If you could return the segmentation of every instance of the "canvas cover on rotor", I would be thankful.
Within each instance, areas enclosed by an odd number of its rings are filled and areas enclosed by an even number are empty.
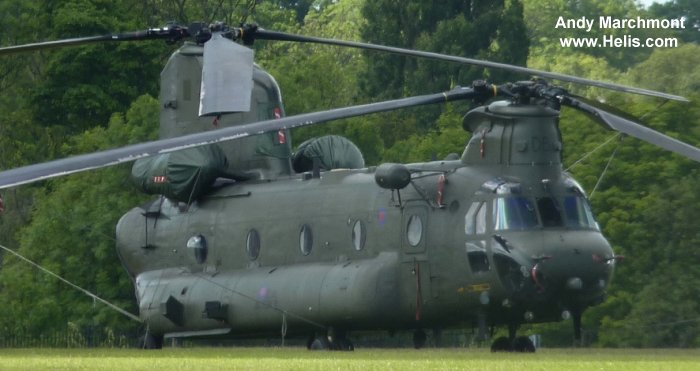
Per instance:
[[[208,192],[217,178],[224,175],[228,166],[228,161],[222,150],[216,145],[197,147],[137,160],[133,165],[131,177],[133,181],[141,191],[150,194],[161,194],[171,199],[188,203],[197,199]]]
[[[330,135],[321,137],[309,139],[301,144],[293,155],[292,162],[294,170],[299,173],[313,170],[313,163],[314,159],[318,159],[320,168],[325,170],[340,169],[354,169],[363,168],[365,164],[364,159],[360,150],[355,144],[345,137],[334,135]]]

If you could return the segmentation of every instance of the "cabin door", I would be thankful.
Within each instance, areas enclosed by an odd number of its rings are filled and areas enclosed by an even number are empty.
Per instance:
[[[404,255],[424,254],[426,250],[426,243],[428,227],[427,212],[427,207],[422,205],[417,206],[408,206],[403,210],[402,219],[402,248]]]
[[[423,317],[423,308],[429,300],[431,296],[430,289],[430,267],[427,256],[428,234],[428,208],[424,205],[411,205],[404,208],[402,218],[401,238],[402,242],[402,279],[405,280],[405,288],[404,292],[407,302],[407,304],[415,315],[415,320],[420,321]]]

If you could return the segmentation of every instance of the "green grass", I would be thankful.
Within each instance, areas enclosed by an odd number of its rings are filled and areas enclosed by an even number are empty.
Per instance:
[[[407,370],[451,369],[468,370],[631,370],[700,370],[700,350],[679,350],[541,349],[535,354],[494,354],[484,349],[426,349],[422,350],[404,349],[358,349],[354,352],[310,352],[302,348],[167,348],[159,351],[146,351],[130,349],[0,349],[0,370],[84,369],[89,370],[296,370]]]

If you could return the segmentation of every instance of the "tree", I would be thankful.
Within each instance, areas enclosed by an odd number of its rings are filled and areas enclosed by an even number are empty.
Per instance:
[[[278,6],[283,8],[288,9],[294,10],[296,17],[296,22],[299,24],[303,24],[307,15],[312,10],[320,11],[329,5],[339,2],[339,0],[277,0],[276,2]]]
[[[700,90],[700,49],[700,45],[693,43],[682,45],[678,48],[662,49],[656,49],[645,62],[640,63],[630,70],[629,76],[630,80],[643,86],[649,89],[662,91],[682,95],[688,95],[696,93]]]
[[[196,22],[202,22],[209,24],[219,20],[229,25],[235,26],[242,22],[246,22],[249,16],[254,13],[261,0],[232,0],[228,1],[210,0],[140,0],[131,4],[132,13],[146,25],[161,27],[166,22],[175,22],[181,25],[186,26]]]
[[[260,42],[256,44],[258,62],[272,74],[280,84],[286,112],[289,115],[334,108],[368,102],[360,93],[357,84],[357,76],[364,68],[364,60],[360,51],[355,49],[311,44],[275,42]],[[364,0],[343,0],[317,9],[311,8],[302,25],[298,25],[291,18],[288,10],[276,10],[276,23],[273,28],[309,35],[348,40],[360,40],[359,30],[363,27],[364,21],[360,12]],[[362,151],[367,163],[373,164],[379,161],[383,147],[379,134],[379,127],[371,117],[362,117],[306,128],[293,130],[294,143],[298,144],[309,138],[332,133],[349,137]],[[265,18],[271,16],[264,4],[257,11],[266,10]]]
[[[117,219],[127,210],[145,201],[145,197],[137,193],[129,183],[129,168],[121,166],[50,181],[52,190],[43,192],[38,198],[33,211],[31,224],[22,231],[18,252],[70,281],[127,310],[135,312],[132,282],[118,263],[113,236]],[[67,322],[75,323],[82,327],[89,326],[124,329],[133,325],[111,309],[101,305],[95,305],[90,298],[12,256],[6,256],[0,275],[0,299],[4,303],[0,310],[0,328],[4,333],[36,336],[65,328]],[[153,97],[145,96],[135,101],[126,115],[114,114],[107,128],[97,127],[74,138],[66,149],[70,153],[93,151],[154,139],[157,132],[159,104]]]
[[[366,2],[362,10],[367,22],[362,31],[362,38],[369,42],[467,57],[490,59],[524,66],[527,58],[528,40],[524,30],[521,2],[515,0],[499,1],[449,1],[434,3],[419,1],[401,1],[385,0]],[[496,71],[485,71],[481,68],[366,51],[366,71],[359,76],[361,92],[375,100],[392,99],[410,95],[432,93],[449,89],[456,85],[470,85],[473,80],[487,78],[507,78],[507,74]],[[385,122],[381,135],[387,147],[414,148],[413,142],[420,138],[409,139],[413,134],[421,135],[436,129],[435,124],[442,108],[435,106],[382,115],[380,120]],[[404,151],[397,148],[396,152],[389,149],[390,154]]]
[[[674,34],[677,34],[684,42],[700,43],[700,3],[693,0],[673,0],[671,1],[662,3],[656,2],[649,7],[649,13],[656,18],[663,19],[685,19],[685,29],[680,29],[674,30]]]
[[[696,170],[664,187],[653,190],[655,195],[646,205],[645,211],[640,212],[641,228],[650,229],[643,236],[648,242],[633,251],[631,267],[621,270],[619,274],[631,274],[630,269],[636,270],[634,284],[627,285],[628,310],[606,318],[606,328],[601,330],[602,341],[606,343],[617,343],[621,346],[654,347],[694,347],[700,344],[698,315],[700,308],[698,302],[700,275],[697,268],[700,258],[697,247],[700,243],[700,226],[696,217],[696,210],[700,197],[697,187],[699,179]],[[644,243],[634,237],[633,244]]]
[[[561,0],[526,0],[524,4],[524,11],[527,28],[532,44],[531,53],[542,55],[557,55],[570,49],[599,58],[605,59],[610,66],[623,71],[633,65],[642,61],[653,51],[649,48],[611,47],[596,47],[564,48],[560,43],[560,38],[585,38],[598,39],[601,43],[604,36],[619,38],[634,37],[644,40],[649,37],[657,37],[670,36],[670,31],[654,29],[601,29],[598,25],[598,16],[607,16],[622,19],[635,18],[639,16],[643,18],[650,18],[649,14],[638,6],[634,0],[613,1],[605,0],[581,0],[577,1]],[[581,19],[583,16],[595,22],[591,29],[581,28],[568,28],[556,27],[558,19],[570,20]]]
[[[32,163],[52,156],[60,145],[54,140],[51,129],[38,125],[31,120],[32,112],[29,106],[26,92],[30,90],[40,77],[41,56],[34,54],[25,54],[21,55],[7,55],[0,58],[0,133],[0,169],[6,169]],[[38,27],[43,21],[32,15],[40,13],[40,3],[16,0],[0,1],[0,45],[6,46],[37,41]],[[4,213],[0,213],[0,245],[17,246],[16,232],[29,221],[33,189],[27,188],[6,190],[0,192],[6,204]]]
[[[474,58],[493,57],[505,62],[524,65],[526,61],[528,42],[522,18],[522,6],[519,1],[458,1],[454,0],[436,3],[385,0],[364,3],[363,12],[368,24],[362,29],[362,36],[365,41],[413,49],[418,49]],[[361,82],[364,93],[380,98],[394,98],[404,95],[427,93],[449,88],[451,83],[466,85],[483,76],[481,69],[431,61],[424,62],[414,58],[367,52],[368,65]],[[489,52],[491,47],[496,53]]]
[[[108,122],[111,113],[125,110],[134,98],[146,93],[156,96],[158,89],[158,76],[164,56],[169,48],[161,42],[101,44],[88,46],[65,48],[55,51],[47,51],[41,79],[32,92],[31,109],[34,120],[46,126],[61,126],[69,135]],[[58,3],[45,0],[38,16],[46,18],[44,37],[55,39],[106,34],[126,30],[144,29],[144,25],[134,21],[128,8],[134,2],[116,2],[104,0],[74,0]]]

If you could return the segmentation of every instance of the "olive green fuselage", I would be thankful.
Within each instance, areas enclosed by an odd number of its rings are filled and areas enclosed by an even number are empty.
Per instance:
[[[542,228],[520,231],[494,231],[492,203],[496,195],[479,192],[479,186],[493,176],[456,162],[425,164],[422,168],[448,172],[442,208],[409,188],[401,191],[401,206],[397,191],[385,190],[375,185],[372,170],[322,172],[321,178],[283,180],[226,186],[183,211],[168,200],[156,200],[149,210],[160,209],[158,213],[135,208],[119,222],[119,251],[126,268],[134,275],[141,316],[155,333],[199,333],[205,330],[220,329],[243,335],[279,330],[285,315],[290,332],[314,330],[321,326],[348,329],[399,329],[441,326],[472,326],[477,316],[484,313],[490,324],[506,324],[516,320],[523,323],[526,310],[535,313],[534,321],[555,321],[560,313],[574,305],[584,308],[602,299],[600,280],[609,281],[608,265],[590,258],[596,254],[607,259],[613,254],[599,231],[583,229]],[[585,287],[594,287],[585,296],[571,296],[553,280],[547,289],[538,288],[530,276],[536,258],[545,256],[553,263],[550,276],[560,275],[563,283],[570,277],[583,278]],[[493,237],[494,233],[506,238],[518,263],[519,291],[503,283],[510,267],[499,265],[497,255],[507,255]],[[465,233],[465,218],[472,203],[483,200],[487,207],[485,230],[472,235]],[[437,193],[438,173],[425,171],[429,176],[415,182],[428,196]],[[195,251],[187,246],[188,239],[199,234],[206,240],[206,258],[199,264]],[[176,321],[165,314],[170,296],[183,305]],[[220,302],[225,315],[208,319],[205,310],[207,302]],[[483,247],[486,269],[468,256],[474,243]],[[249,235],[253,229],[258,232],[259,254],[254,260],[249,251]],[[420,217],[422,232],[409,236],[411,216]],[[304,225],[312,237],[309,251],[302,251]]]
[[[405,165],[411,172],[411,184],[400,190],[385,189],[377,185],[374,168],[330,171],[224,185],[187,207],[162,198],[126,214],[117,227],[118,251],[126,268],[134,278],[140,314],[153,333],[180,336],[227,334],[245,336],[278,333],[283,326],[289,333],[307,333],[331,328],[344,330],[393,330],[464,326],[556,321],[567,311],[579,312],[602,301],[613,271],[613,251],[597,227],[582,189],[561,167],[561,144],[555,115],[543,109],[491,106],[491,111],[470,113],[466,118],[473,135],[460,160]]]

